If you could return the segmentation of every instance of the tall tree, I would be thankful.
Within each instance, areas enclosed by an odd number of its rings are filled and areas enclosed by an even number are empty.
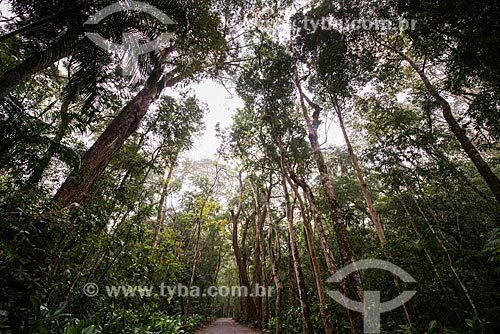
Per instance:
[[[239,178],[239,188],[238,201],[237,205],[236,210],[231,210],[232,233],[232,242],[234,254],[236,261],[238,271],[238,275],[240,282],[241,286],[246,287],[248,292],[251,290],[251,287],[247,270],[246,265],[243,260],[239,245],[238,236],[238,220],[240,216],[242,208],[243,202],[243,185],[241,177],[242,176],[240,171]],[[257,315],[256,307],[253,298],[250,296],[245,296],[244,311],[245,309],[245,321],[253,321]]]
[[[117,115],[90,149],[83,155],[80,169],[73,171],[58,191],[56,195],[56,199],[60,205],[65,206],[83,201],[86,195],[92,186],[100,177],[114,155],[121,147],[125,141],[137,128],[148,110],[150,105],[159,95],[164,88],[168,86],[172,86],[182,79],[182,76],[172,77],[172,74],[163,74],[163,67],[160,62],[155,67],[143,88]]]

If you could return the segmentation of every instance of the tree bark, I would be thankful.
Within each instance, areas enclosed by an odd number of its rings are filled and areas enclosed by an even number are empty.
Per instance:
[[[218,181],[219,174],[219,170],[216,164],[216,171],[213,183],[205,194],[201,207],[199,208],[198,215],[195,219],[196,223],[194,231],[198,232],[197,233],[194,250],[194,256],[193,263],[190,280],[189,281],[188,290],[191,290],[194,284],[198,261],[201,256],[200,243],[200,239],[202,226],[202,222],[204,218],[204,211],[207,204],[209,200],[214,188]],[[189,312],[190,300],[190,296],[186,296],[185,304],[184,302],[183,307],[183,324],[186,323]],[[188,246],[185,247],[188,248]]]
[[[155,228],[153,232],[152,240],[151,245],[152,243],[152,248],[157,248],[158,244],[158,239],[160,231],[164,224],[165,218],[165,213],[166,199],[168,195],[168,191],[173,172],[175,166],[175,162],[168,168],[168,173],[166,177],[163,181],[162,191],[158,208],[157,217]]]
[[[0,100],[1,100],[20,84],[31,76],[47,68],[59,60],[68,57],[74,51],[73,47],[78,40],[75,36],[72,39],[64,38],[57,42],[46,50],[42,51],[31,56],[26,59],[18,65],[2,74],[0,78]]]
[[[354,152],[352,145],[345,127],[343,116],[339,105],[337,100],[332,97],[332,101],[334,105],[334,108],[338,118],[340,127],[356,174],[361,189],[365,200],[370,217],[373,223],[382,248],[384,248],[386,243],[386,239],[384,230],[378,215],[376,211],[370,194],[362,172],[356,155]]]
[[[326,297],[323,285],[314,243],[314,236],[309,218],[306,213],[306,208],[297,187],[291,179],[289,174],[292,169],[286,157],[285,149],[276,127],[277,121],[274,114],[267,119],[267,121],[271,129],[272,135],[278,147],[279,153],[279,160],[285,184],[284,186],[286,189],[286,183],[288,183],[292,189],[299,204],[299,208],[302,215],[306,242],[307,249],[313,272],[313,276],[320,309],[321,317],[325,331],[328,334],[333,333],[333,326],[326,311]],[[297,280],[297,284],[300,285],[299,280]],[[299,289],[299,298],[300,296],[300,287]]]
[[[273,226],[272,219],[270,213],[271,211],[268,197],[266,201],[268,227],[266,240],[268,252],[271,264],[272,275],[276,289],[275,306],[275,333],[280,334],[282,331],[281,307],[282,291],[282,284],[281,280],[279,276],[278,265],[276,257],[274,251],[272,243],[272,224]],[[277,244],[279,248],[279,235],[276,232],[275,238]],[[279,220],[275,222],[276,226],[279,222]]]
[[[188,286],[188,290],[191,290],[191,287],[193,287],[196,274],[197,266],[198,261],[200,256],[199,246],[201,231],[201,217],[203,212],[204,204],[201,210],[200,209],[200,214],[197,220],[197,234],[194,251],[193,265],[192,268],[189,282]],[[183,310],[183,316],[182,323],[185,324],[187,320],[189,313],[190,300],[191,300],[189,296],[186,296],[186,299]]]
[[[332,324],[326,311],[327,307],[326,295],[321,278],[321,273],[315,248],[314,235],[310,221],[306,211],[305,203],[296,185],[292,181],[290,177],[286,175],[287,180],[298,201],[300,210],[302,217],[307,248],[311,264],[313,271],[313,275],[320,312],[321,317],[324,328],[326,334],[332,334],[334,330]]]
[[[158,96],[161,92],[163,88],[172,86],[176,83],[181,80],[181,76],[169,79],[164,75],[162,66],[158,64],[151,74],[143,88],[119,113],[113,120],[93,145],[83,156],[80,169],[72,171],[55,196],[56,201],[62,206],[67,206],[73,203],[80,203],[84,200],[91,188],[99,179],[102,175],[105,169],[116,153],[133,132],[138,128],[150,105]]]
[[[346,227],[343,220],[330,177],[328,169],[321,150],[318,138],[317,129],[319,125],[319,116],[321,108],[316,105],[313,116],[312,122],[304,101],[305,95],[302,90],[298,78],[296,78],[296,83],[299,93],[301,107],[306,124],[309,138],[316,163],[320,176],[320,180],[325,194],[333,225],[337,239],[342,260],[344,265],[355,262],[354,256]],[[354,272],[348,279],[353,287],[359,301],[364,300],[364,293],[359,272]]]
[[[425,73],[423,68],[419,67],[413,60],[402,51],[387,45],[384,45],[399,55],[411,66],[421,79],[429,93],[440,106],[442,110],[443,116],[451,131],[455,136],[463,149],[475,166],[479,173],[483,178],[493,194],[498,203],[500,204],[500,180],[497,175],[493,172],[488,164],[483,158],[480,153],[468,137],[466,131],[455,118],[452,112],[451,107],[447,100],[443,97],[440,94]]]
[[[302,326],[302,333],[307,334],[311,333],[312,325],[310,324],[309,309],[307,302],[306,290],[297,248],[296,236],[293,224],[293,210],[290,202],[289,195],[284,174],[285,172],[283,164],[281,168],[283,175],[282,185],[285,197],[285,204],[288,227],[289,234],[290,248],[292,256],[299,300],[301,308]]]
[[[251,289],[248,277],[247,269],[242,257],[241,251],[239,247],[238,240],[238,219],[240,215],[242,208],[243,187],[241,177],[241,173],[240,171],[239,179],[240,185],[240,189],[237,208],[235,213],[232,209],[231,211],[232,229],[232,244],[237,266],[239,279],[241,286],[246,287],[249,292]],[[246,322],[254,320],[256,315],[256,307],[253,298],[249,296],[245,296],[244,300],[245,300],[243,307],[244,309],[245,320]]]
[[[255,209],[254,226],[255,236],[253,252],[253,284],[263,285],[264,277],[263,266],[265,266],[265,262],[262,261],[262,234],[265,218],[266,213],[266,209],[261,210],[260,208],[257,190],[253,185],[251,186],[254,199],[254,211]],[[264,311],[263,308],[263,301],[261,297],[255,295],[254,302],[256,307],[257,319],[260,328],[262,326],[263,316]]]
[[[287,297],[288,307],[289,307],[295,304],[295,292],[293,291],[296,291],[294,282],[295,278],[294,273],[294,265],[292,256],[288,255],[287,260],[287,277],[288,281],[287,288]],[[288,254],[292,254],[289,234],[288,232],[287,239],[287,244]]]
[[[333,253],[328,242],[318,209],[317,209],[315,197],[309,185],[304,180],[300,179],[292,172],[291,177],[303,190],[306,196],[313,219],[323,253],[327,265],[327,269],[330,276],[334,275],[338,269]],[[351,326],[353,334],[361,325],[359,319],[355,313],[346,307],[346,310]],[[348,289],[344,281],[341,281],[338,287],[344,296],[348,296]]]
[[[357,157],[355,153],[345,126],[341,108],[336,98],[331,93],[330,96],[331,100],[338,118],[340,127],[356,174],[371,220],[374,224],[376,232],[380,242],[382,250],[385,253],[386,238],[384,229],[375,208],[362,171]],[[408,324],[408,325],[413,326],[413,314],[408,303],[404,303],[403,306]],[[398,277],[394,274],[393,279],[395,286],[402,293],[401,285]],[[308,103],[313,107],[313,103],[305,96]]]

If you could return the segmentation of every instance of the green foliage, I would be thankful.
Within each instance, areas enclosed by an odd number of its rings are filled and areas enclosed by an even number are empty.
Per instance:
[[[497,333],[500,329],[500,306],[487,310],[487,311],[483,317],[479,317],[475,316],[473,318],[465,320],[465,329],[449,328],[446,329],[445,332],[451,334],[492,334]]]
[[[34,318],[29,320],[28,327],[24,330],[31,333],[44,334],[56,333],[67,334],[91,334],[95,333],[94,329],[95,325],[88,325],[88,322],[80,320],[72,316],[71,314],[63,313],[67,306],[67,302],[63,302],[54,308],[50,309],[43,305],[39,297],[31,296],[31,300],[34,308]]]
[[[96,324],[96,333],[109,334],[133,333],[156,334],[164,333],[167,334],[184,333],[185,334],[192,333],[201,327],[207,320],[203,316],[195,314],[189,317],[184,325],[180,315],[171,315],[146,307],[139,310],[114,310],[109,313],[101,315],[97,314],[97,317],[102,316]]]
[[[394,333],[411,334],[416,334],[420,332],[415,328],[407,325],[401,325],[399,329],[395,330]],[[427,328],[423,333],[428,334],[435,334],[439,333],[439,328],[438,323],[436,320],[432,320],[429,324]]]
[[[287,309],[283,310],[283,332],[293,334],[297,333],[302,333],[301,312],[300,307],[293,306]],[[264,330],[265,333],[274,333],[275,325],[275,318],[271,318],[268,323]]]
[[[488,233],[487,239],[485,243],[481,252],[488,257],[488,261],[490,261],[495,266],[494,269],[497,274],[500,275],[500,228],[496,228]]]
[[[63,313],[67,306],[66,301],[51,309],[43,305],[39,297],[33,296],[31,298],[35,312],[33,317],[29,321],[23,332],[37,334],[116,334],[132,333],[155,334],[178,334],[182,333],[186,334],[193,333],[208,321],[206,318],[198,314],[191,315],[183,325],[181,315],[171,315],[146,307],[139,310],[114,309],[106,312],[98,312],[93,314],[91,319],[85,320],[78,319],[73,314]],[[10,333],[8,327],[4,327],[5,333]]]

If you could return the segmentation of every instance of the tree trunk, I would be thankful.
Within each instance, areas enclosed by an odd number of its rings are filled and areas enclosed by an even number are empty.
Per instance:
[[[356,154],[355,154],[350,140],[347,132],[345,126],[342,114],[338,101],[332,97],[332,101],[336,112],[344,139],[357,177],[365,200],[370,217],[373,223],[382,248],[385,248],[386,239],[384,230],[374,206],[373,201],[370,194],[358,161]]]
[[[265,219],[266,210],[261,210],[259,203],[258,195],[257,191],[253,185],[251,185],[254,201],[255,218],[254,220],[255,236],[253,252],[253,284],[263,285],[263,280],[264,280],[262,267],[266,265],[262,261],[262,235],[263,227]],[[257,319],[260,328],[262,324],[263,308],[263,301],[261,296],[255,296],[254,301],[256,309]]]
[[[422,68],[417,65],[414,61],[403,52],[397,49],[385,45],[402,57],[415,71],[419,76],[429,93],[440,106],[445,120],[447,123],[451,131],[455,136],[463,149],[475,166],[479,173],[483,178],[492,192],[496,200],[500,205],[500,180],[496,174],[491,169],[487,162],[482,157],[480,153],[468,137],[465,130],[455,118],[452,112],[451,107],[447,100],[441,96],[429,79]]]
[[[317,232],[319,238],[322,251],[327,265],[327,269],[330,276],[335,275],[338,269],[333,253],[328,242],[318,209],[317,209],[315,197],[310,187],[305,181],[300,179],[293,173],[291,176],[295,183],[296,183],[302,188],[305,193],[313,219],[315,223],[315,229]],[[351,325],[352,333],[356,333],[357,328],[361,326],[359,318],[353,311],[346,307],[346,311]],[[348,296],[348,289],[344,281],[340,281],[338,287],[344,296]]]
[[[78,38],[74,37],[72,39],[64,38],[57,42],[46,50],[42,51],[31,56],[26,59],[18,65],[2,74],[0,78],[0,100],[1,100],[20,84],[31,76],[47,68],[56,62],[71,55],[74,50],[73,46],[78,42]]]
[[[290,237],[288,232],[287,239],[287,247],[288,251],[287,264],[288,268],[287,269],[287,277],[288,281],[287,288],[287,297],[288,307],[289,307],[295,304],[295,292],[296,290],[294,284],[294,278],[295,280],[294,271],[294,267],[293,258],[289,255],[293,252],[291,250]]]
[[[327,307],[326,295],[321,278],[321,274],[315,247],[313,232],[309,217],[306,212],[306,208],[302,197],[296,186],[288,175],[286,175],[287,180],[298,201],[300,210],[302,217],[304,228],[306,243],[307,248],[311,264],[314,281],[319,305],[321,318],[324,328],[326,334],[332,334],[334,330],[333,326],[326,311]]]
[[[286,214],[288,226],[290,246],[293,262],[299,300],[300,301],[302,322],[302,333],[307,334],[311,333],[312,324],[310,324],[309,309],[307,302],[307,298],[305,284],[300,263],[293,221],[293,210],[289,199],[289,195],[286,183],[285,177],[283,176],[282,184],[285,197]],[[281,170],[284,176],[285,171],[282,164]]]
[[[263,212],[263,217],[261,226],[262,226],[261,230],[261,234],[258,238],[261,240],[260,245],[260,253],[261,257],[260,261],[261,265],[261,278],[262,282],[261,286],[267,291],[268,291],[267,263],[266,259],[266,255],[264,247],[265,242],[264,238],[262,234],[263,232],[264,222],[268,208],[265,205]],[[268,298],[267,293],[260,297],[262,303],[261,308],[261,312],[259,324],[259,328],[262,328],[262,324],[267,324],[268,320],[269,307],[268,302]]]
[[[241,177],[241,171],[239,177],[240,187],[240,191],[239,195],[238,204],[236,211],[231,210],[232,228],[232,244],[237,266],[239,279],[241,286],[246,287],[249,292],[251,289],[248,277],[247,269],[245,264],[243,261],[242,255],[238,243],[238,219],[240,215],[242,208],[242,197],[243,187]],[[245,296],[244,299],[245,301],[243,306],[244,310],[245,320],[247,323],[249,320],[254,321],[256,314],[256,307],[253,298],[249,296]]]
[[[281,280],[279,276],[278,265],[276,257],[274,251],[272,243],[272,219],[270,213],[271,211],[269,203],[269,196],[266,201],[268,227],[266,240],[268,252],[271,264],[272,275],[275,285],[276,289],[275,306],[275,333],[280,334],[282,331],[281,307],[282,289],[282,284]],[[277,244],[279,248],[279,235],[276,232],[275,238]],[[279,222],[279,220],[275,222],[276,226]]]
[[[302,199],[296,187],[290,178],[289,171],[292,169],[289,165],[284,147],[282,141],[276,128],[277,121],[274,113],[270,118],[266,120],[271,129],[272,135],[278,147],[279,153],[279,161],[283,178],[285,183],[283,186],[286,193],[287,193],[286,183],[288,183],[292,189],[299,204],[300,211],[302,215],[308,253],[313,270],[313,274],[320,310],[322,321],[327,334],[333,333],[333,328],[326,313],[326,300],[321,278],[318,262],[315,249],[313,234],[309,219],[308,219]],[[305,283],[296,274],[297,284],[299,288],[299,297],[301,300],[301,305],[303,312],[303,330],[308,325],[308,316],[307,303],[301,298],[301,284]],[[296,246],[295,232],[289,220],[290,237],[292,244],[292,251]],[[288,198],[286,198],[287,206],[289,206]],[[294,258],[294,264],[298,263]],[[305,289],[303,298],[305,298]],[[287,211],[291,208],[287,207]]]
[[[164,87],[169,87],[181,80],[180,76],[168,80],[163,74],[163,67],[159,64],[154,69],[142,90],[127,104],[113,120],[89,150],[83,156],[80,169],[72,171],[57,193],[55,197],[58,203],[63,206],[67,206],[73,203],[81,203],[85,198],[90,189],[99,179],[107,166],[116,153],[132,133],[138,128],[150,105],[158,96]]]
[[[197,233],[194,250],[194,256],[192,269],[188,287],[188,291],[190,291],[194,284],[198,261],[201,256],[200,245],[199,247],[202,226],[202,222],[204,218],[204,211],[207,204],[214,188],[218,181],[219,174],[219,170],[216,165],[216,174],[214,178],[214,181],[207,193],[199,210],[198,215],[195,219],[196,225],[194,230],[195,232],[197,227]],[[186,323],[189,312],[190,300],[189,296],[186,296],[186,300],[183,309],[183,324]],[[185,247],[188,248],[188,246]]]
[[[381,222],[375,208],[362,171],[359,164],[358,159],[354,151],[345,126],[341,109],[337,99],[331,94],[330,95],[336,113],[338,117],[339,123],[355,172],[358,179],[363,196],[371,219],[374,224],[376,232],[380,242],[382,250],[385,255],[386,236]],[[404,303],[403,306],[408,325],[413,327],[413,313],[408,303]],[[398,276],[394,274],[393,279],[395,286],[401,293],[402,291],[401,285]]]
[[[320,180],[324,191],[333,225],[337,239],[342,260],[344,265],[355,262],[351,244],[346,227],[343,220],[330,177],[329,172],[322,153],[318,139],[317,128],[319,125],[319,116],[321,108],[315,104],[314,116],[314,123],[311,119],[304,101],[305,97],[297,77],[296,82],[300,97],[300,102],[303,114],[306,124],[309,138],[314,156],[320,176]],[[359,301],[364,300],[364,293],[359,272],[354,272],[348,279],[353,287]]]
[[[190,291],[194,284],[195,276],[196,276],[197,264],[200,256],[199,245],[200,238],[201,232],[201,218],[204,206],[203,206],[200,212],[200,217],[198,217],[197,228],[197,235],[195,244],[193,264],[190,279],[188,285],[188,291]],[[186,300],[184,306],[182,323],[185,325],[189,314],[190,298],[189,296],[186,296]]]
[[[160,231],[164,224],[165,218],[165,213],[166,199],[168,195],[168,191],[173,172],[175,164],[175,162],[168,168],[168,173],[166,177],[163,181],[162,191],[158,208],[157,218],[155,227],[152,238],[152,248],[156,248],[158,245],[158,239]]]

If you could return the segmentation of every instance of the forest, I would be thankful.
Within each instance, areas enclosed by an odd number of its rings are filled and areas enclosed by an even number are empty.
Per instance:
[[[394,333],[498,334],[500,325],[500,1],[460,0],[40,0],[0,0],[0,334],[103,334],[244,333],[217,327],[222,318],[249,333],[277,334]],[[213,111],[195,88],[206,82],[225,91],[242,105],[226,112],[229,123],[206,129]],[[215,155],[191,154],[207,130],[214,131]]]

